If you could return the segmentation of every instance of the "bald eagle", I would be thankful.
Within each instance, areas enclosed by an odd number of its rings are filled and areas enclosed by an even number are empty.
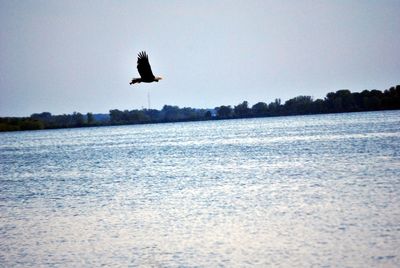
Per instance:
[[[138,54],[137,64],[137,68],[140,75],[140,78],[133,78],[131,82],[130,83],[131,85],[137,83],[144,82],[149,83],[153,82],[157,82],[163,78],[161,77],[155,77],[152,72],[151,67],[149,63],[148,56],[145,51],[143,51]]]

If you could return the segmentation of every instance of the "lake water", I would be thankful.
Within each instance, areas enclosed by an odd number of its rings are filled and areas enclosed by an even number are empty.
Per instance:
[[[18,132],[0,134],[0,267],[96,267],[104,265],[111,267],[142,266],[159,267],[272,266],[297,267],[400,267],[400,111],[378,112],[199,122]]]

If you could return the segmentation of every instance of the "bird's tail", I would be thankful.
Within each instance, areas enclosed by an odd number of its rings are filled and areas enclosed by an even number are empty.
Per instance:
[[[133,78],[131,82],[130,81],[130,85],[137,83],[140,83],[141,82],[141,78]]]

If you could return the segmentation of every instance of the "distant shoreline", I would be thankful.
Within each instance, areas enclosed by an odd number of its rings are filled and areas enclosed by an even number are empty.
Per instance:
[[[108,114],[98,114],[88,113],[84,115],[76,112],[72,114],[54,115],[48,112],[38,113],[33,114],[29,117],[0,117],[0,132],[9,131],[74,128],[125,125],[151,124],[218,120],[285,116],[327,114],[360,112],[394,110],[400,110],[400,85],[399,85],[383,91],[375,90],[365,90],[361,92],[351,92],[346,89],[328,93],[324,99],[319,99],[313,100],[312,96],[298,96],[288,100],[283,105],[280,99],[275,99],[275,101],[268,104],[264,102],[259,102],[250,107],[246,100],[236,106],[224,105],[210,109],[196,109],[188,107],[180,108],[176,106],[165,105],[161,110],[152,109],[132,110],[127,110],[121,111],[117,109],[110,110]]]
[[[364,111],[342,112],[319,113],[311,114],[297,114],[285,115],[263,116],[241,117],[220,118],[202,119],[189,120],[167,121],[154,122],[132,123],[110,124],[98,124],[77,126],[63,127],[46,128],[36,129],[12,130],[6,131],[8,130],[0,130],[0,132],[19,132],[28,131],[51,130],[67,129],[88,128],[103,127],[118,126],[141,125],[163,124],[178,123],[201,122],[213,121],[234,120],[246,119],[269,118],[281,117],[304,116],[320,115],[337,114],[358,113],[373,112],[396,111],[400,110],[400,109],[392,109],[390,110],[372,110]]]

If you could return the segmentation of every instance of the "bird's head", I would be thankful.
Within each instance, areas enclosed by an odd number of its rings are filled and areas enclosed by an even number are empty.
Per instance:
[[[154,81],[155,80],[157,83],[158,81],[164,79],[161,77],[155,77]]]

